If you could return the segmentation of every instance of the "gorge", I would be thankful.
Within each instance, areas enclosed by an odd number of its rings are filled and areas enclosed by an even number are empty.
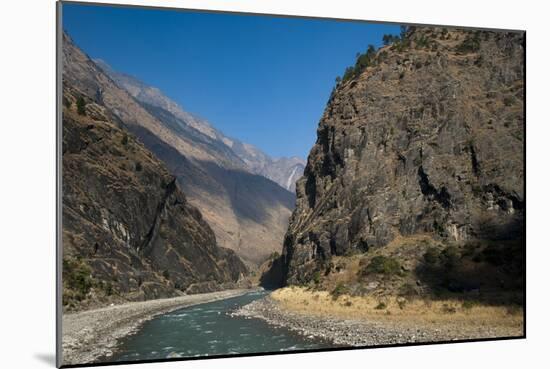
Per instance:
[[[421,26],[403,27],[400,36],[384,35],[384,47],[369,46],[337,80],[317,127],[317,139],[305,161],[297,157],[273,158],[255,146],[227,135],[205,120],[188,112],[159,89],[114,69],[104,60],[91,58],[63,34],[63,306],[75,337],[86,314],[119,313],[123,333],[90,358],[94,361],[126,361],[201,356],[508,337],[524,335],[525,232],[525,41],[523,33]],[[130,331],[123,323],[131,311],[137,322]]]

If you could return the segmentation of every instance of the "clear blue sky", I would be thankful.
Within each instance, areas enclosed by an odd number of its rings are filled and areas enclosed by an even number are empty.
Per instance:
[[[227,135],[255,145],[272,156],[298,156],[306,158],[316,138],[316,129],[337,76],[342,74],[347,66],[354,64],[356,53],[364,51],[370,43],[380,47],[383,33],[399,34],[399,26],[353,22],[223,14],[66,4],[63,8],[63,26],[79,47],[92,57],[103,59],[116,70],[132,75],[150,85],[157,87],[188,111],[204,118]]]

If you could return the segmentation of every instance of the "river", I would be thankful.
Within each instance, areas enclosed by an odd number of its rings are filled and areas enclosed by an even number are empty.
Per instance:
[[[146,322],[136,334],[128,337],[120,343],[114,356],[108,361],[128,361],[205,356],[273,352],[336,347],[332,343],[302,336],[287,329],[274,327],[259,319],[229,316],[229,313],[255,300],[265,296],[266,292],[258,291],[227,299],[184,308],[158,317]]]

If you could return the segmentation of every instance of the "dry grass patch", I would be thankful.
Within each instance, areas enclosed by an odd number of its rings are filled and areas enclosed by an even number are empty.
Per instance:
[[[464,325],[476,325],[510,327],[511,328],[523,328],[523,310],[519,308],[511,308],[500,306],[489,306],[462,300],[448,300],[406,299],[402,297],[388,296],[381,297],[369,296],[350,296],[346,294],[342,294],[335,298],[327,291],[312,291],[297,287],[288,287],[274,291],[270,296],[284,309],[297,313],[322,317],[333,317],[345,319],[388,320],[404,323],[409,322],[415,324],[441,324],[450,323]]]

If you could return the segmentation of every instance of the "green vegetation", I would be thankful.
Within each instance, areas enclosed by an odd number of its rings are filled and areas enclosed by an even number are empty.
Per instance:
[[[443,266],[449,269],[456,267],[461,259],[461,255],[457,247],[453,246],[449,246],[442,251],[440,255],[441,262]]]
[[[416,47],[417,49],[424,48],[430,46],[430,40],[426,37],[423,35],[421,36],[416,38],[415,41]]]
[[[77,107],[77,113],[80,115],[86,115],[86,109],[85,111],[86,103],[83,97],[81,96],[77,99],[76,103]]]
[[[355,65],[347,67],[342,78],[338,77],[336,79],[336,85],[350,80],[356,77],[367,68],[375,65],[386,58],[387,53],[381,51],[380,55],[376,56],[377,51],[373,45],[369,45],[367,49],[364,53],[357,53]],[[383,35],[382,39],[384,46],[392,45],[392,48],[398,51],[403,51],[405,47],[409,46],[409,41],[407,38],[409,27],[401,26],[400,36],[388,34]]]
[[[68,108],[70,108],[72,105],[71,101],[68,100],[66,96],[63,96],[62,101],[64,106]]]
[[[410,41],[407,36],[408,31],[410,27],[402,26],[401,25],[400,35],[398,39],[395,39],[392,45],[392,49],[397,51],[400,52],[404,51],[406,48],[410,46]]]
[[[142,171],[143,168],[141,163],[140,162],[136,162],[135,165],[135,170],[139,172]]]
[[[477,303],[477,302],[471,300],[467,300],[462,303],[462,308],[466,310],[470,310],[471,309],[478,304]]]
[[[440,265],[448,269],[456,267],[459,262],[464,256],[457,247],[453,246],[449,246],[440,252],[437,248],[431,247],[427,249],[423,256],[424,262],[428,265],[433,267],[437,265]]]
[[[80,259],[67,259],[63,259],[63,282],[64,286],[63,301],[63,305],[67,305],[74,300],[81,301],[85,298],[94,284],[91,274],[92,272],[90,267],[85,262]]]
[[[430,265],[434,265],[438,262],[439,258],[439,250],[434,247],[429,247],[423,256],[425,262]]]
[[[315,284],[319,284],[320,282],[320,273],[319,271],[315,271],[313,275],[313,280]]]
[[[333,299],[333,300],[337,300],[341,295],[348,294],[349,292],[349,288],[343,283],[341,282],[336,285],[336,286],[330,293]]]
[[[521,291],[523,281],[521,277],[524,271],[524,250],[521,240],[512,240],[490,241],[472,240],[462,244],[452,244],[440,249],[433,247],[428,248],[423,255],[423,263],[417,267],[415,272],[419,279],[430,286],[435,295],[440,297],[458,293],[471,292],[467,300],[474,296],[476,300],[485,302],[489,301],[499,304],[522,304],[522,296],[516,297],[514,291]],[[471,303],[467,302],[463,308],[469,309]]]
[[[105,291],[108,296],[111,296],[113,293],[113,286],[111,282],[107,282],[105,286]]]
[[[165,279],[170,279],[170,274],[168,270],[164,270],[162,274]]]
[[[362,270],[359,272],[364,275],[367,274],[381,274],[389,276],[401,274],[401,266],[399,262],[395,259],[390,257],[382,256],[376,256],[371,259],[369,264]]]
[[[76,307],[79,302],[84,301],[93,288],[95,292],[103,292],[107,297],[116,293],[115,289],[111,281],[99,280],[93,277],[92,270],[82,258],[78,257],[76,258],[63,258],[63,269],[62,273],[63,279],[63,295],[62,297],[63,305],[70,309]],[[117,280],[116,275],[113,280]]]
[[[121,142],[123,145],[127,145],[128,143],[128,135],[125,133],[122,138],[121,141]]]
[[[461,44],[457,46],[455,50],[458,52],[463,53],[469,53],[478,51],[480,48],[480,34],[479,32],[475,32],[471,34],[470,34],[465,38]]]
[[[377,306],[374,308],[377,310],[381,310],[386,309],[387,305],[383,302],[379,302]]]
[[[375,64],[375,60],[376,50],[373,45],[369,45],[365,53],[357,53],[355,66],[346,68],[344,75],[342,78],[342,82],[345,82],[351,79],[356,77],[363,71],[368,67]]]
[[[389,34],[384,34],[382,39],[385,46],[390,45],[401,40],[402,39],[398,36]]]
[[[506,267],[506,269],[521,269],[523,265],[524,255],[521,243],[510,244],[512,245],[492,243],[487,246],[479,255],[480,259],[492,265],[500,267]]]

